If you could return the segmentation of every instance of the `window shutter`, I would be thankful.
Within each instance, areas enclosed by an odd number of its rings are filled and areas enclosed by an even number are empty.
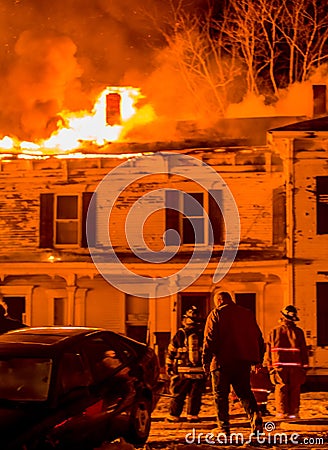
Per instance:
[[[283,244],[286,236],[286,195],[284,186],[282,186],[273,190],[272,209],[273,222],[272,223],[272,241],[273,245]]]
[[[180,230],[180,212],[171,208],[179,208],[179,191],[173,191],[167,190],[169,191],[165,191],[165,230],[172,229],[176,231],[181,235]],[[170,239],[170,235],[168,235],[166,245],[175,245],[178,243],[174,239]]]
[[[328,294],[328,282],[317,282],[316,285],[316,304],[317,338],[317,346],[328,346],[328,300],[327,302]]]
[[[317,208],[317,234],[328,234],[328,176],[317,176],[316,179],[316,186]]]
[[[50,193],[45,193],[40,195],[40,227],[39,248],[53,248],[54,228],[54,194]]]
[[[97,194],[91,192],[84,192],[82,195],[82,232],[81,247],[88,248],[88,243],[86,229],[86,223],[88,210],[89,206],[92,196]],[[89,223],[89,230],[88,228],[89,234],[88,236],[89,240],[89,246],[93,248],[96,244],[96,215],[94,215],[93,221]]]
[[[210,222],[209,226],[212,226],[214,242],[214,245],[219,244],[224,244],[224,222],[223,215],[219,206],[219,205],[223,206],[223,199],[222,190],[209,190],[209,208],[208,213]]]

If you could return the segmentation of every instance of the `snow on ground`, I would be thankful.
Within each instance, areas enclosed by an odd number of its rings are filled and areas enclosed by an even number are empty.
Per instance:
[[[247,442],[249,440],[250,430],[247,418],[239,402],[232,404],[230,409],[231,417],[231,441],[225,441],[225,438],[216,431],[215,411],[211,394],[208,390],[203,397],[203,405],[201,411],[199,423],[191,424],[186,421],[185,413],[178,424],[165,422],[165,418],[168,412],[170,398],[162,396],[152,416],[153,420],[150,435],[144,450],[158,449],[163,450],[211,450],[214,446],[216,450],[225,450],[233,448],[250,449],[283,450],[287,449],[300,450],[318,450],[328,449],[328,392],[320,392],[302,393],[301,398],[301,419],[295,423],[278,421],[275,417],[274,394],[270,394],[268,409],[272,415],[265,417],[266,429],[265,433],[258,442],[253,440],[251,444]],[[102,450],[132,450],[127,444],[117,442],[103,446]],[[210,437],[208,433],[214,433]],[[239,433],[238,438],[235,434]]]

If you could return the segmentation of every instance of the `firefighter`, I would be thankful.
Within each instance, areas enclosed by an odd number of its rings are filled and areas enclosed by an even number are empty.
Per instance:
[[[258,409],[262,416],[266,416],[271,414],[267,408],[269,394],[274,390],[274,388],[271,382],[269,372],[266,366],[256,366],[258,367],[252,366],[250,374],[250,381],[251,389],[254,395],[258,408]],[[232,388],[229,397],[233,404],[239,402],[237,395]]]
[[[197,306],[191,306],[184,315],[181,326],[171,340],[168,349],[166,363],[166,368],[167,372],[170,377],[170,389],[172,396],[167,420],[171,422],[178,422],[182,413],[186,399],[188,396],[187,409],[187,420],[190,422],[196,422],[200,419],[198,415],[201,407],[201,401],[205,386],[205,376],[202,367],[201,354],[203,339],[203,324],[199,317]]]
[[[297,310],[294,305],[289,305],[280,311],[282,315],[279,326],[275,327],[270,333],[267,346],[266,363],[270,372],[270,378],[275,387],[276,415],[277,419],[290,418],[299,418],[300,397],[301,385],[305,382],[306,376],[306,369],[308,366],[308,356],[305,338],[303,330],[294,323],[300,320],[297,314]]]
[[[259,411],[261,412],[262,417],[264,416],[271,415],[267,408],[269,394],[273,391],[273,386],[270,380],[269,372],[267,367],[262,366],[256,369],[254,367],[251,371],[250,378],[251,388],[257,403]]]
[[[265,348],[262,334],[254,315],[251,311],[238,305],[234,302],[230,293],[222,291],[217,287],[211,292],[215,307],[207,317],[204,335],[203,358],[204,373],[211,373],[212,388],[216,409],[219,431],[227,435],[230,433],[229,394],[231,385],[241,402],[250,420],[252,434],[257,435],[263,432],[263,421],[250,385],[250,373],[252,364],[258,367],[262,362]]]

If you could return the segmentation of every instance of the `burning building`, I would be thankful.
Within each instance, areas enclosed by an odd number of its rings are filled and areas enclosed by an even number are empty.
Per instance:
[[[235,198],[240,218],[240,240],[237,254],[230,269],[219,284],[234,294],[236,302],[253,310],[265,335],[276,323],[283,305],[293,303],[299,308],[312,354],[312,373],[323,374],[328,370],[326,297],[328,285],[326,207],[327,185],[327,117],[295,122],[290,117],[252,121],[253,127],[245,128],[239,137],[228,131],[228,120],[213,130],[194,130],[191,123],[182,124],[190,133],[188,139],[157,142],[130,142],[127,136],[134,126],[149,126],[154,118],[153,111],[145,105],[142,112],[122,117],[122,110],[133,110],[134,89],[107,89],[99,98],[99,105],[88,118],[66,116],[50,139],[34,145],[3,139],[0,169],[1,204],[0,293],[8,303],[10,313],[31,325],[82,325],[109,328],[142,340],[148,339],[157,349],[162,361],[171,331],[175,331],[186,308],[196,304],[205,318],[211,307],[210,294],[216,269],[224,250],[226,232],[223,217],[227,204],[221,187],[214,185],[208,190],[192,179],[193,164],[185,165],[187,155],[205,164],[221,176]],[[124,187],[112,206],[110,218],[103,214],[104,208],[96,208],[95,226],[87,232],[87,215],[90,203],[100,201],[94,193],[106,175],[114,172],[114,181],[120,181],[120,173],[114,170],[123,163],[139,176]],[[143,278],[133,290],[115,263],[111,267],[120,283],[120,290],[102,276],[90,255],[90,249],[103,256],[109,250],[102,248],[104,233],[110,234],[111,250],[129,271]],[[133,228],[128,238],[125,231],[128,215],[133,210],[138,224],[140,209],[132,209],[142,196],[151,195],[151,202],[157,202],[158,189],[175,189],[176,195],[164,197],[165,206],[143,219],[144,242],[133,246],[137,238]],[[184,268],[195,249],[206,252],[211,244],[212,250],[205,268],[192,283],[180,276],[173,290],[164,281]],[[162,239],[168,229],[174,230],[181,236],[178,251],[170,259],[158,261],[142,259],[142,246],[156,253],[171,243]],[[153,155],[161,160],[162,174],[152,173]],[[199,204],[190,218],[187,193]],[[267,143],[260,138],[260,123],[269,130]],[[199,232],[197,239],[189,223],[194,224]],[[209,222],[213,225],[212,243],[208,230]],[[220,198],[221,211],[215,202],[214,198]],[[90,133],[88,122],[96,124]],[[180,169],[179,175],[174,173],[174,166]],[[174,159],[165,157],[174,153]],[[179,136],[180,125],[175,128]]]

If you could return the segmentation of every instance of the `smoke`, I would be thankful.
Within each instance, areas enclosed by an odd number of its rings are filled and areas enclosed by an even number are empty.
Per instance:
[[[134,74],[142,74],[147,77],[153,69],[152,64],[154,49],[149,44],[151,40],[157,49],[159,45],[159,34],[150,27],[149,23],[141,13],[141,7],[146,4],[140,0],[124,0],[119,2],[111,0],[58,0],[51,2],[32,0],[0,0],[0,61],[2,69],[0,73],[0,133],[15,135],[21,139],[34,139],[47,137],[51,132],[57,116],[62,110],[91,110],[97,96],[108,85],[120,85],[123,81],[134,85]]]
[[[127,85],[140,87],[147,100],[162,120],[157,130],[164,133],[169,129],[163,118],[178,120],[204,120],[213,123],[219,115],[213,106],[213,95],[206,85],[191,79],[187,80],[176,61],[172,60],[172,56],[163,35],[165,20],[171,13],[170,2],[155,2],[151,0],[58,0],[54,1],[26,0],[0,0],[0,107],[0,138],[5,135],[15,136],[22,140],[35,140],[47,138],[56,127],[61,111],[91,111],[97,96],[106,86]],[[311,114],[312,97],[307,87],[305,96],[302,86],[292,86],[287,92],[281,92],[280,102],[274,106],[267,106],[263,98],[247,96],[237,105],[231,105],[228,111],[228,117],[292,114]],[[190,11],[194,12],[205,4],[207,0],[177,0],[177,4],[182,4]]]
[[[323,64],[313,72],[309,80],[302,82],[296,82],[285,89],[281,89],[278,94],[278,100],[274,103],[268,105],[264,96],[252,94],[246,94],[241,102],[229,105],[226,116],[231,118],[242,117],[258,117],[281,116],[299,116],[311,117],[313,113],[313,93],[312,86],[315,84],[328,84],[328,64]]]
[[[75,57],[76,47],[70,38],[49,33],[45,34],[35,31],[24,31],[18,39],[15,45],[15,58],[6,77],[5,89],[1,88],[1,112],[9,112],[11,121],[15,121],[18,126],[18,130],[28,137],[39,137],[50,131],[47,126],[50,118],[56,115],[63,108],[74,92],[80,92],[79,76],[83,73]]]

